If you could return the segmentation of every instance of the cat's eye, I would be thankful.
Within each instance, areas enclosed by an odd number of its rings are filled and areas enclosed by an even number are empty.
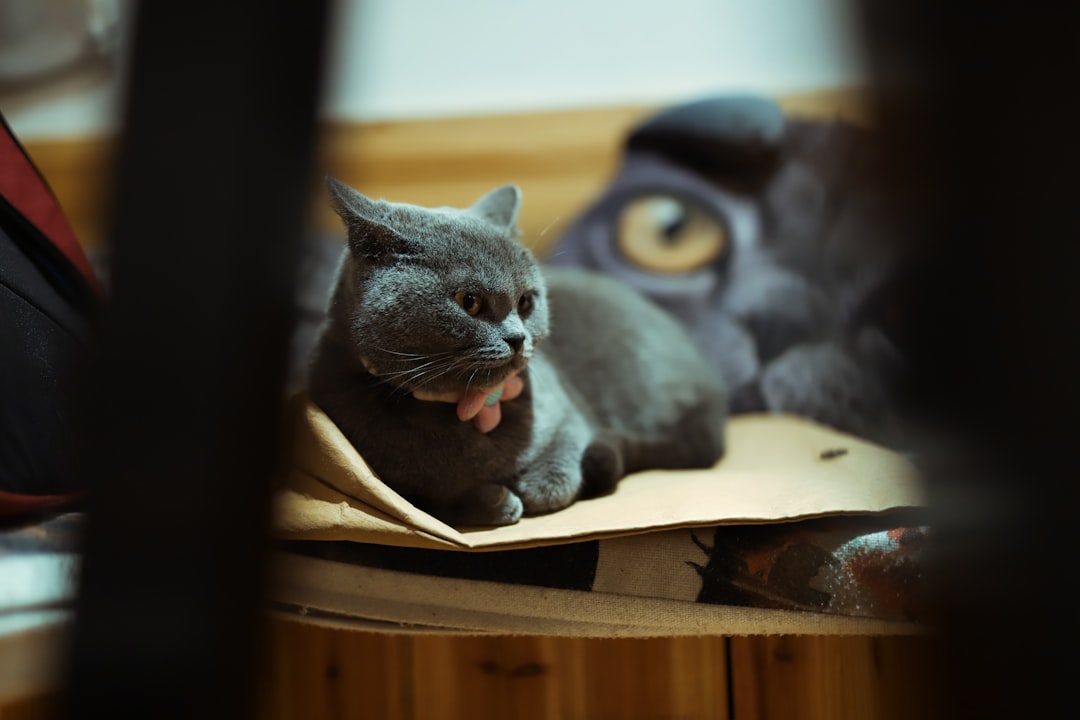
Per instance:
[[[712,263],[727,250],[728,236],[725,226],[719,219],[695,203],[668,195],[646,195],[632,200],[625,205],[619,217],[617,229],[618,249],[630,262],[652,272],[669,274],[690,272]]]
[[[519,298],[517,311],[520,316],[525,317],[531,313],[535,305],[534,292],[529,292],[524,294]]]
[[[462,291],[455,293],[455,300],[459,306],[463,308],[470,316],[474,316],[478,314],[481,308],[481,297],[478,293]]]

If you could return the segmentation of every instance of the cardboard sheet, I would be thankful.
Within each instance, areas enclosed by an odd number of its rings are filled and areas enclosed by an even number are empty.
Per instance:
[[[275,499],[278,536],[293,539],[344,540],[402,546],[450,549],[503,550],[652,532],[661,529],[743,523],[779,522],[838,514],[868,514],[924,505],[924,495],[914,468],[903,456],[799,417],[776,415],[751,415],[732,418],[727,428],[727,454],[715,467],[706,470],[648,471],[626,477],[613,495],[582,501],[551,515],[521,519],[516,525],[494,528],[453,528],[411,505],[379,480],[331,420],[304,396],[297,396],[290,406],[291,448],[288,474]]]

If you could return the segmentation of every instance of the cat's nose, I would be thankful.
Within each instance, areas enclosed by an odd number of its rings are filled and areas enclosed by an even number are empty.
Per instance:
[[[522,351],[525,339],[524,335],[513,335],[504,337],[504,339],[514,354],[518,354]]]

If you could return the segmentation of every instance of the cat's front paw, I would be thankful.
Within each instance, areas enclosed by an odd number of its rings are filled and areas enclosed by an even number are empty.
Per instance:
[[[456,504],[453,522],[459,525],[473,525],[496,526],[516,523],[522,516],[524,508],[521,498],[506,486],[495,484],[488,484],[474,488],[460,497]]]
[[[579,468],[574,472],[569,472],[558,469],[548,469],[543,472],[529,472],[515,484],[515,490],[519,493],[524,505],[524,515],[531,516],[547,514],[569,507],[578,497],[583,483]]]

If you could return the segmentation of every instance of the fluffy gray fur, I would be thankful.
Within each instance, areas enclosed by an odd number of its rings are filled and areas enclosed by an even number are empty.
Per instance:
[[[577,270],[542,271],[531,252],[517,242],[518,188],[508,185],[493,190],[467,209],[427,208],[372,200],[330,177],[328,182],[335,207],[348,229],[348,238],[327,318],[314,351],[309,380],[310,397],[328,414],[384,482],[421,508],[455,525],[499,525],[564,508],[578,499],[611,492],[625,474],[643,469],[709,467],[722,455],[727,403],[723,384],[676,321],[634,291],[614,280]],[[453,392],[496,385],[516,369],[526,383],[521,397],[502,405],[503,421],[486,435],[458,419],[454,404],[416,399],[412,391]],[[480,299],[480,311],[471,316],[458,301],[464,291]]]

